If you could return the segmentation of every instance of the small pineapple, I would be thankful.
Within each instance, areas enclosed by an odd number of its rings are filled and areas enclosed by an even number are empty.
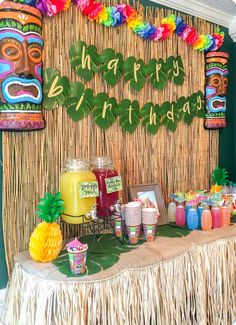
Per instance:
[[[41,198],[39,203],[37,207],[37,212],[36,212],[43,221],[37,226],[30,237],[29,250],[32,259],[38,262],[48,262],[54,260],[59,254],[62,248],[62,236],[61,231],[59,225],[55,222],[59,216],[63,213],[64,207],[64,202],[61,198],[61,193],[57,192],[54,196],[50,193],[46,193],[44,198]]]
[[[213,184],[210,190],[210,193],[216,193],[221,191],[222,190],[222,186],[227,185],[228,181],[228,173],[226,169],[218,167],[214,169],[212,173],[212,180]]]

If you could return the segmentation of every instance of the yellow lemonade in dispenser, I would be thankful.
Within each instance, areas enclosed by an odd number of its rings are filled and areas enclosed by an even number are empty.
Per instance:
[[[91,211],[93,207],[96,203],[96,192],[98,188],[97,183],[96,177],[90,170],[90,164],[88,160],[80,159],[68,159],[66,163],[66,170],[60,177],[60,190],[64,204],[65,208],[62,217],[65,222],[72,224],[80,224],[84,222],[88,222],[92,220],[85,216],[86,214]],[[92,188],[92,195],[91,193]]]

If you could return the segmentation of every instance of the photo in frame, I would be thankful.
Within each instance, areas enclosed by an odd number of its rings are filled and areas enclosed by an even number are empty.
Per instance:
[[[145,203],[146,207],[153,207],[157,208],[159,215],[160,215],[158,219],[158,225],[163,225],[168,223],[168,218],[164,200],[162,194],[159,183],[151,183],[149,184],[144,184],[130,185],[128,188],[129,200],[132,201],[136,199],[140,200]]]

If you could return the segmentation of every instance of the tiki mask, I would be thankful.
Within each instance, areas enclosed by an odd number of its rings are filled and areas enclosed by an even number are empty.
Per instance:
[[[42,79],[41,75],[42,65],[42,53],[43,41],[41,36],[42,32],[42,17],[40,13],[36,8],[27,5],[5,1],[0,6],[0,130],[24,131],[41,129],[44,128],[44,122],[41,110],[42,94]]]
[[[215,129],[222,128],[226,127],[226,93],[228,81],[228,69],[227,65],[228,61],[228,54],[224,52],[210,52],[206,54],[206,70],[205,68],[206,80],[205,94],[206,102],[205,128],[210,129]]]

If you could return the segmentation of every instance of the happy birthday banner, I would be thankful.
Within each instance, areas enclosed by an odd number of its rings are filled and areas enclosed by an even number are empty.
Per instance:
[[[100,55],[98,54],[97,49],[94,45],[87,46],[85,42],[80,41],[73,43],[70,49],[70,57],[71,65],[74,69],[77,75],[86,81],[92,80],[95,74],[99,72],[110,86],[115,86],[121,79],[124,73],[124,80],[129,83],[131,88],[137,91],[141,90],[145,84],[147,76],[151,84],[155,88],[161,90],[166,86],[168,80],[172,80],[177,85],[183,85],[185,76],[184,66],[180,56],[175,57],[170,56],[165,63],[163,59],[155,60],[157,59],[151,59],[146,65],[142,59],[136,59],[133,57],[129,57],[125,62],[121,53],[117,53],[111,48],[104,49]]]
[[[133,134],[142,118],[142,124],[150,134],[156,134],[160,126],[164,126],[171,131],[175,131],[179,121],[183,120],[186,124],[190,125],[194,117],[204,117],[204,97],[203,92],[199,91],[187,97],[181,97],[175,102],[166,102],[159,106],[150,102],[144,105],[141,109],[138,100],[132,101],[128,99],[123,99],[119,104],[114,97],[110,97],[104,92],[94,95],[92,89],[86,89],[82,83],[78,82],[70,83],[67,77],[63,76],[61,78],[60,72],[50,67],[44,71],[44,106],[48,111],[64,105],[67,109],[67,113],[73,121],[78,121],[92,113],[94,123],[98,125],[103,130],[107,130],[115,121],[119,116],[119,123],[123,130]]]

